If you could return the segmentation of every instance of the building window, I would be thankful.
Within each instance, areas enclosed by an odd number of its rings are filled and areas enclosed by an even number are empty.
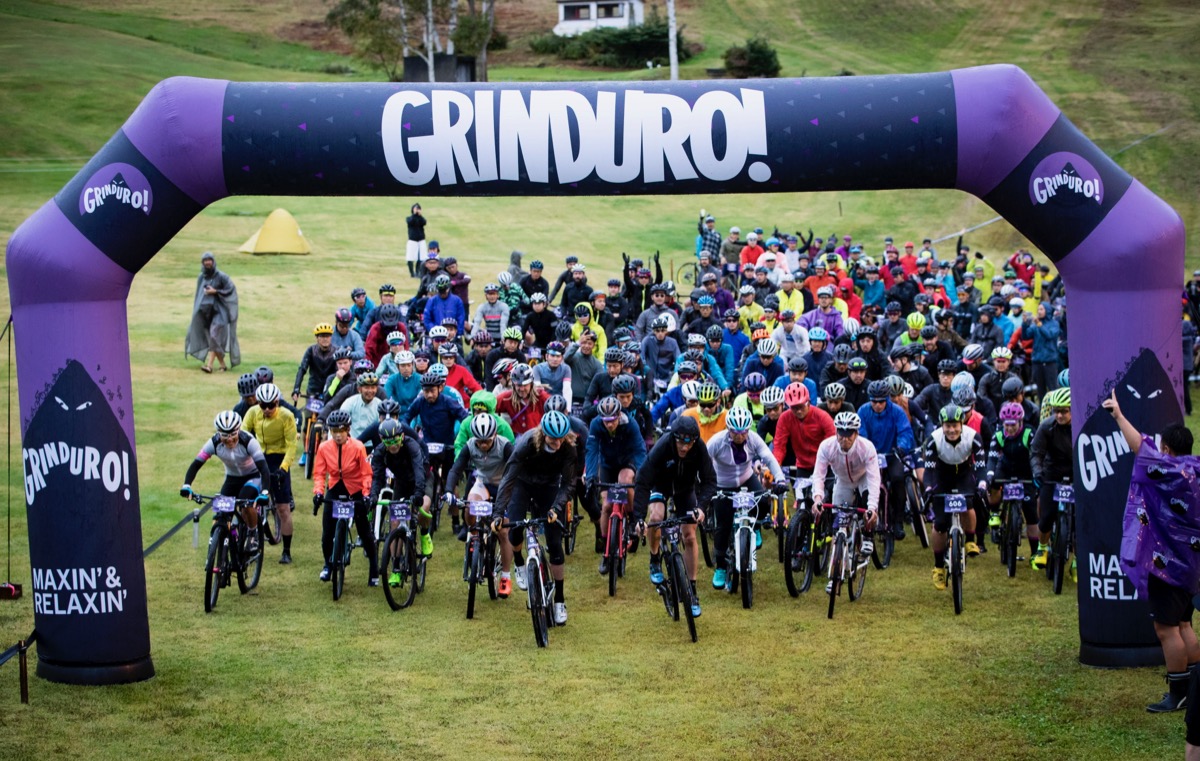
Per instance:
[[[610,18],[622,18],[624,15],[621,3],[602,3],[597,5],[597,17],[601,19]]]
[[[564,5],[564,21],[569,21],[590,20],[590,5]]]

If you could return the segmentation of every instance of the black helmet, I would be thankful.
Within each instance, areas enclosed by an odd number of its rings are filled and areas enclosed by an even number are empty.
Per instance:
[[[575,316],[590,316],[592,313],[592,311],[585,303],[581,302],[575,306],[574,311]]]
[[[336,361],[340,360],[353,359],[353,351],[348,347],[342,347],[335,350],[333,354],[333,359]]]
[[[920,337],[923,339],[932,339],[937,337],[938,333],[937,327],[932,325],[927,325],[920,329]]]
[[[557,340],[564,342],[570,340],[572,333],[572,327],[571,323],[564,321],[558,321],[555,326],[555,336]]]
[[[794,356],[788,360],[787,369],[790,372],[808,372],[808,364],[807,360],[801,357]]]
[[[555,394],[547,398],[544,404],[544,409],[546,412],[555,411],[567,413],[567,404],[564,396],[560,394]]]
[[[400,312],[399,307],[393,304],[385,304],[380,307],[378,314],[380,322],[384,325],[390,327],[398,324],[400,319]]]
[[[614,394],[623,394],[634,393],[636,390],[636,381],[633,376],[626,374],[622,374],[613,379],[612,386],[612,390]]]
[[[240,376],[237,382],[238,394],[243,397],[255,395],[254,394],[259,384],[255,375],[250,373],[247,373]]]
[[[605,363],[623,363],[625,359],[625,352],[623,349],[616,347],[609,347],[605,352],[604,359]]]
[[[723,338],[723,328],[719,325],[711,325],[705,332],[706,339],[710,342],[720,342]]]
[[[939,414],[939,423],[944,424],[951,422],[956,422],[963,423],[966,419],[967,415],[965,410],[955,404],[949,404],[942,408]]]
[[[938,362],[937,371],[940,374],[954,374],[956,370],[957,364],[954,360],[945,359]]]
[[[423,388],[428,387],[436,387],[444,384],[440,375],[434,372],[428,371],[421,376],[420,383]]]
[[[403,429],[398,420],[392,419],[383,420],[379,425],[378,430],[379,437],[384,440],[397,438],[403,436]]]
[[[380,418],[398,417],[401,411],[401,406],[398,401],[391,399],[383,399],[380,404],[377,411]]]
[[[259,367],[255,370],[255,377],[259,384],[273,382],[274,378],[273,371],[268,367],[264,365]]]
[[[337,429],[345,429],[350,427],[351,421],[350,413],[340,410],[336,410],[329,415],[327,419],[327,427],[332,430]]]
[[[868,397],[872,400],[885,400],[889,398],[890,394],[889,384],[883,380],[876,380],[868,384]]]
[[[900,345],[892,348],[889,353],[889,358],[894,360],[910,356],[908,345]]]
[[[833,351],[833,361],[838,364],[845,364],[853,357],[854,349],[848,344],[838,344]]]
[[[1001,390],[1003,398],[1007,400],[1015,399],[1017,395],[1023,391],[1024,385],[1022,381],[1019,377],[1010,377],[1003,382]]]

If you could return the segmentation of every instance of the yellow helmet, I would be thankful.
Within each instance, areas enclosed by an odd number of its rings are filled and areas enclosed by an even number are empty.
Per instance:
[[[333,331],[333,328],[331,324],[322,322],[324,323],[318,323],[313,329],[313,335],[318,336],[324,334],[332,335]]]
[[[919,330],[925,326],[926,322],[925,316],[919,312],[912,312],[907,316],[906,321],[909,328],[915,330]]]

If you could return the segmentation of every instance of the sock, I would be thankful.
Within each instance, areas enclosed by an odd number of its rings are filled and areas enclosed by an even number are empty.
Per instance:
[[[946,550],[940,551],[934,551],[935,568],[945,568],[945,562]]]
[[[554,601],[557,603],[565,603],[565,579],[563,580],[555,580],[555,586]]]
[[[976,534],[973,532],[965,532],[965,542],[976,542]]]
[[[523,567],[525,564],[525,560],[522,552],[516,551],[518,552],[514,552],[514,562],[517,567]]]
[[[425,536],[429,534],[429,530],[427,527],[421,526],[419,528],[419,535],[421,536]]]
[[[1182,672],[1168,672],[1167,677],[1169,692],[1172,698],[1179,700],[1186,698],[1188,690],[1188,684],[1190,676],[1190,672],[1184,671]]]
[[[500,576],[501,579],[510,579],[511,577],[511,573],[509,572],[501,571]]]
[[[1030,553],[1036,553],[1038,548],[1038,539],[1029,538],[1028,541],[1030,548]]]
[[[286,554],[290,554],[290,550],[292,539],[292,535],[285,535],[282,537],[284,546],[282,551]]]
[[[652,553],[650,557],[650,563],[654,564],[661,562],[661,552],[657,554]]]
[[[698,595],[696,587],[696,582],[694,579],[690,581],[691,592],[694,599],[698,600]]]

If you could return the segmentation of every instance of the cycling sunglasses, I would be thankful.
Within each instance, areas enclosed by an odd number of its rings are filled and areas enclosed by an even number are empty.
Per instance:
[[[688,445],[692,444],[696,441],[696,437],[684,435],[676,434],[674,436],[676,443],[684,445]]]
[[[789,409],[796,412],[804,411],[810,407],[810,403],[805,403],[801,404],[795,405],[790,405]]]
[[[395,436],[397,437],[387,438],[381,440],[383,445],[388,447],[401,445],[403,442],[403,436]]]
[[[279,406],[278,402],[273,402],[271,403],[260,403],[260,407],[265,410],[275,409]]]

